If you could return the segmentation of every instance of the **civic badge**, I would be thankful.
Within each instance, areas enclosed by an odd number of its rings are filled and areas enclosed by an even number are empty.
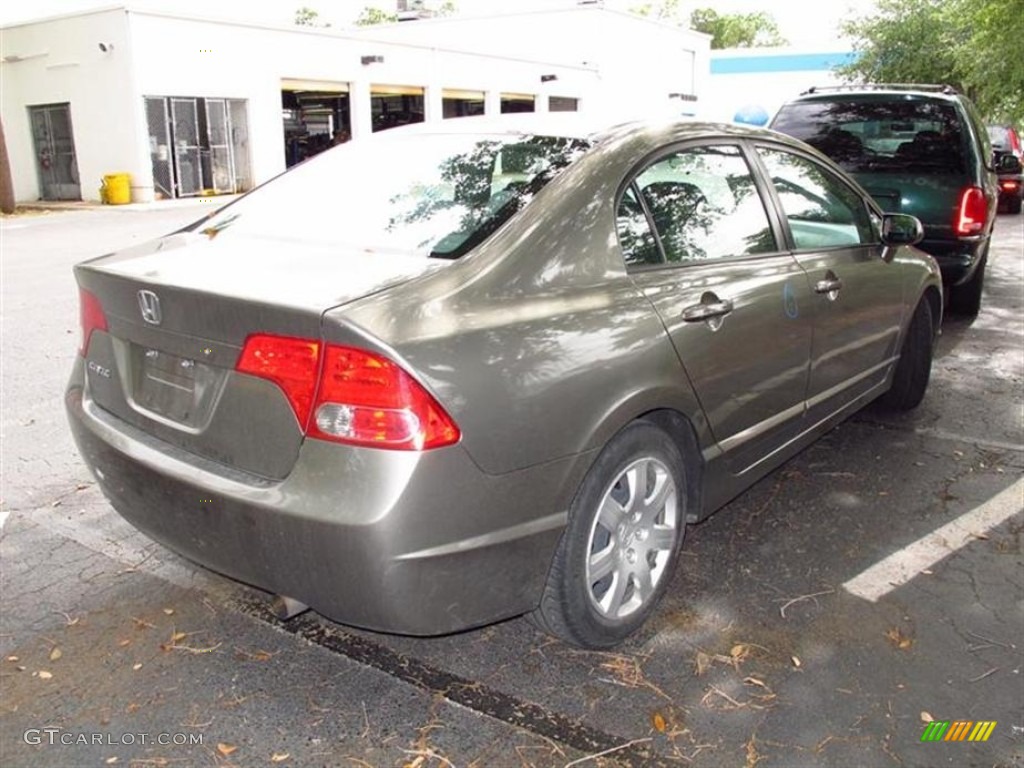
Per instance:
[[[162,320],[162,313],[159,298],[155,293],[149,290],[139,290],[137,294],[140,311],[143,319],[146,323],[154,325],[160,325]]]

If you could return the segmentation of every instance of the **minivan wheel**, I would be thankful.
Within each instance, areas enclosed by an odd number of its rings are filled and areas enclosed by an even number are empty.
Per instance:
[[[540,603],[530,618],[540,628],[572,644],[586,648],[607,648],[618,644],[640,627],[657,605],[672,576],[683,536],[686,517],[685,471],[682,456],[669,435],[651,423],[639,420],[626,427],[607,444],[585,477],[570,508],[568,524],[558,545]]]
[[[927,298],[922,298],[916,308],[903,342],[900,355],[890,389],[876,401],[882,409],[893,411],[908,411],[918,406],[923,398],[928,385],[933,354],[934,334],[931,306]]]
[[[952,288],[950,298],[950,313],[972,317],[977,315],[980,310],[984,278],[987,262],[987,251],[978,265],[969,281],[961,285]]]
[[[1022,198],[1016,197],[1009,201],[1007,208],[1007,212],[1010,214],[1020,214],[1022,209]]]

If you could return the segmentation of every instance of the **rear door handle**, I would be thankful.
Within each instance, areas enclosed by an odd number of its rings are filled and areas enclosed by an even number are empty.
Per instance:
[[[685,322],[700,322],[716,318],[722,317],[733,311],[733,302],[729,300],[720,300],[708,303],[701,303],[689,306],[682,311],[682,317]]]
[[[843,287],[843,283],[841,279],[836,277],[837,278],[825,279],[818,281],[815,285],[815,292],[819,294],[827,294],[840,291]]]

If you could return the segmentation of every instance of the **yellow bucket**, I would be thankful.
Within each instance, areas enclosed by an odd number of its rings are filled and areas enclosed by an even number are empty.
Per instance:
[[[113,173],[103,175],[103,185],[101,189],[101,197],[104,203],[115,205],[131,203],[130,174],[126,173]]]

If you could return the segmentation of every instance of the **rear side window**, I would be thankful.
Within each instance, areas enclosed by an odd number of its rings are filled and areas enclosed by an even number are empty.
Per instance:
[[[850,172],[936,173],[963,173],[965,169],[965,143],[969,138],[964,132],[960,114],[951,103],[918,99],[891,101],[845,100],[796,102],[784,106],[773,121],[772,128],[807,142]]]
[[[784,151],[761,148],[757,151],[764,161],[781,202],[797,250],[813,250],[873,243],[877,241],[868,209],[860,195],[820,165],[806,158]]]
[[[762,200],[755,186],[753,176],[738,148],[734,146],[704,146],[680,151],[659,159],[638,175],[619,205],[619,232],[627,263],[651,263],[651,250],[636,236],[635,231],[643,231],[637,210],[644,210],[658,235],[665,260],[669,262],[694,262],[771,252],[778,250]],[[626,247],[627,242],[636,244],[631,253]]]

